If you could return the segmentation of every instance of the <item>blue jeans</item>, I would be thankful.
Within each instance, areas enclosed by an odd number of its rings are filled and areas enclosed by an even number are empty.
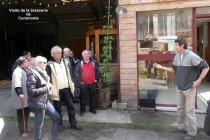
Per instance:
[[[43,125],[45,114],[49,116],[53,121],[51,133],[52,138],[50,139],[53,140],[58,140],[59,138],[58,131],[58,127],[60,119],[60,116],[50,102],[48,101],[46,105],[46,110],[38,109],[33,109],[35,116],[34,134],[34,140],[42,140],[42,135],[41,130]]]
[[[79,97],[80,93],[79,95],[79,88],[77,87],[75,87],[74,93],[74,97]]]

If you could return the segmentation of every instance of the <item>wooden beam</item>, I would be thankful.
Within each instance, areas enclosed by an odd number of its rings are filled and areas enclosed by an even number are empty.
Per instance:
[[[95,36],[95,30],[89,30],[87,31],[86,32],[86,36]]]
[[[95,34],[100,35],[105,35],[107,32],[107,30],[105,29],[97,29],[99,30],[95,30]],[[109,34],[117,34],[117,29],[109,29],[108,32]]]

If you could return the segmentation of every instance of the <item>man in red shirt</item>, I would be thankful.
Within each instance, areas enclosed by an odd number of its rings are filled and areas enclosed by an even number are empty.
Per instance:
[[[89,50],[84,50],[82,53],[83,60],[82,60],[78,63],[77,64],[75,70],[75,86],[80,88],[80,116],[83,116],[86,110],[86,99],[88,92],[89,94],[89,106],[90,112],[94,113],[92,114],[97,114],[97,112],[95,108],[95,104],[96,86],[96,82],[99,80],[100,74],[99,66],[95,63],[98,63],[93,59],[91,59],[89,52]]]

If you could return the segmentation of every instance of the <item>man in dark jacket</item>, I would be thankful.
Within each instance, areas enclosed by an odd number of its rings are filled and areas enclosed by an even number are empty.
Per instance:
[[[72,81],[74,82],[74,73],[77,60],[76,63],[72,57],[71,57],[73,52],[68,48],[64,48],[63,51],[63,57],[68,63],[69,68],[71,76]],[[73,97],[73,103],[78,103],[78,101],[76,101]],[[75,96],[75,91],[77,90],[75,87],[74,94]],[[78,97],[77,95],[76,97]]]
[[[97,112],[95,108],[95,104],[96,88],[96,83],[99,79],[100,75],[99,65],[92,59],[90,57],[89,50],[84,50],[82,53],[83,60],[77,64],[75,71],[75,81],[76,87],[80,87],[80,116],[83,116],[86,110],[86,99],[88,91],[89,93],[89,100],[90,110],[93,114],[97,114]]]
[[[70,51],[69,57],[72,59],[72,64],[71,68],[73,75],[73,79],[75,78],[75,74],[74,76],[76,66],[79,61],[75,56],[74,58],[74,54],[73,51]],[[77,87],[75,87],[74,95],[77,99],[79,96],[79,88]],[[75,80],[74,79],[74,81],[75,81]]]

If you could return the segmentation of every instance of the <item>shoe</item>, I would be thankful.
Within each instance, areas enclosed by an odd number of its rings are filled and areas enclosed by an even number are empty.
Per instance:
[[[186,130],[182,130],[177,128],[177,129],[170,131],[173,133],[187,133],[187,131]]]
[[[92,114],[97,114],[97,112],[94,108],[94,110],[90,110],[90,112],[94,113]]]
[[[80,125],[76,124],[77,125],[72,125],[71,128],[74,129],[79,130],[83,130],[83,129]]]
[[[25,140],[25,138],[28,139],[28,134],[27,133],[23,133],[22,136]]]
[[[59,134],[60,133],[63,132],[63,125],[59,124],[58,129]]]
[[[73,99],[73,103],[78,103],[78,101],[74,100]]]
[[[83,116],[85,112],[86,111],[80,111],[80,116]]]
[[[184,137],[184,140],[192,140],[196,137],[188,134]]]

